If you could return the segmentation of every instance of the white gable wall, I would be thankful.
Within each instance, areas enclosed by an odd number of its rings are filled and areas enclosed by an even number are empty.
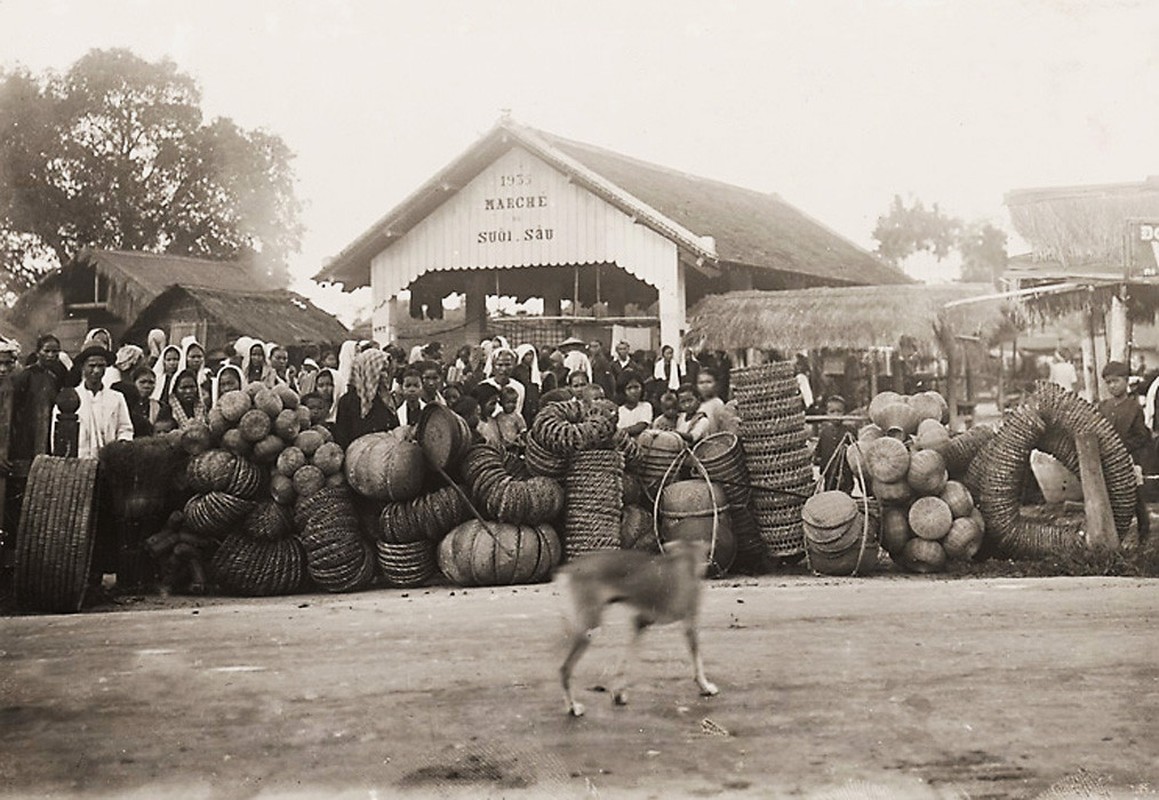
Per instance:
[[[374,328],[376,337],[393,338],[391,312],[395,296],[426,272],[433,270],[467,270],[613,263],[659,290],[662,341],[678,343],[685,324],[684,283],[676,245],[581,187],[569,182],[566,176],[520,147],[504,154],[446,202],[371,261],[371,283],[374,300]]]

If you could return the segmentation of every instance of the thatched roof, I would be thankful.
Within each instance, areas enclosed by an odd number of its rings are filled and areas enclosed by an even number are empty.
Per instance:
[[[1005,198],[1015,230],[1032,246],[1035,260],[1056,261],[1066,268],[1094,266],[1122,266],[1128,263],[1129,254],[1126,250],[1128,221],[1141,218],[1159,219],[1159,178],[1152,177],[1143,182],[1018,190],[1009,192]]]
[[[132,320],[150,303],[171,286],[202,287],[225,291],[250,292],[272,289],[265,277],[237,262],[224,262],[165,254],[90,249],[86,248],[64,270],[66,274],[72,269],[91,268],[110,282],[109,308],[126,320]]]
[[[357,238],[319,272],[317,280],[341,281],[348,290],[369,284],[371,258],[391,246],[503,154],[519,146],[559,170],[574,182],[675,243],[686,260],[728,268],[732,266],[798,277],[795,282],[816,285],[851,285],[911,282],[906,275],[772,194],[764,193],[686,174],[527,127],[504,118],[485,136]]]
[[[349,337],[349,331],[339,320],[317,307],[301,295],[285,290],[245,293],[197,287],[175,286],[165,291],[142,313],[125,334],[127,340],[142,341],[150,328],[172,308],[191,301],[227,332],[226,340],[243,335],[287,345],[302,343],[339,343]]]
[[[993,288],[987,284],[908,285],[824,288],[771,292],[749,291],[706,296],[692,309],[685,343],[693,349],[728,350],[754,348],[793,351],[829,348],[862,349],[872,347],[897,346],[903,338],[911,340],[918,346],[933,350],[949,321],[955,334],[991,337],[1010,324],[1009,310],[1000,302],[988,302],[945,309],[946,302],[993,294]]]

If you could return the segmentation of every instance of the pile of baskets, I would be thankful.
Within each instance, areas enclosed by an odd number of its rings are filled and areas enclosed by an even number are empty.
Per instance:
[[[754,488],[751,505],[761,540],[769,557],[782,558],[798,556],[805,550],[801,524],[801,508],[812,492],[814,479],[808,448],[804,403],[797,383],[794,362],[774,362],[763,365],[732,369],[730,385],[740,418],[740,432],[750,479]]]
[[[756,520],[751,510],[752,492],[750,486],[751,481],[745,460],[745,453],[738,436],[730,432],[721,432],[710,436],[697,443],[692,450],[712,482],[720,486],[727,499],[732,533],[735,539],[738,560],[745,566],[758,567],[765,551]]]

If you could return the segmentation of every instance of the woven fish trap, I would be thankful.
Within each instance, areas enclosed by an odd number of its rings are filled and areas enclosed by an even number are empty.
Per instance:
[[[212,580],[225,592],[246,596],[269,596],[291,594],[301,587],[305,572],[305,559],[301,544],[293,538],[270,540],[257,539],[243,533],[235,533],[226,537],[215,554],[210,566]]]
[[[98,463],[96,459],[73,459],[39,455],[33,460],[28,476],[16,542],[14,573],[14,597],[17,607],[24,610],[58,612],[75,612],[80,610],[86,589],[95,536]]]
[[[447,486],[402,503],[388,503],[383,507],[376,525],[377,536],[381,542],[400,544],[426,541],[437,542],[459,524],[471,518],[471,510],[458,490],[452,486]]]
[[[796,366],[794,361],[778,361],[754,366],[733,368],[730,373],[730,387],[760,385],[778,381],[791,379],[795,380]]]
[[[306,555],[306,565],[309,576],[319,587],[332,592],[346,592],[362,588],[374,578],[375,555],[362,539],[359,521],[353,501],[348,492],[331,493],[323,502],[310,506],[303,515],[307,520],[299,536]],[[323,489],[311,496],[311,500],[327,490]]]
[[[294,532],[294,523],[292,510],[271,500],[258,502],[246,518],[242,526],[243,532],[253,538],[272,541],[290,537]]]
[[[378,566],[382,575],[390,585],[399,588],[410,588],[425,585],[437,571],[436,546],[434,541],[424,540],[398,544],[379,540],[376,544]]]

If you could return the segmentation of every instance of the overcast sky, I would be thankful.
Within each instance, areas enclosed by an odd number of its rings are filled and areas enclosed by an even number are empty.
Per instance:
[[[166,3],[141,0],[0,0],[1,63],[63,70],[90,48],[128,47],[149,60],[169,56],[201,83],[206,112],[279,133],[295,152],[307,233],[293,273],[306,276],[491,127],[506,107],[519,122],[693,173],[776,193],[867,248],[875,219],[897,193],[939,203],[953,214],[1006,224],[1002,193],[1017,187],[1140,180],[1159,169],[1159,2],[952,2],[710,2],[706,0],[631,0],[407,2],[291,2],[287,0],[204,0]]]

